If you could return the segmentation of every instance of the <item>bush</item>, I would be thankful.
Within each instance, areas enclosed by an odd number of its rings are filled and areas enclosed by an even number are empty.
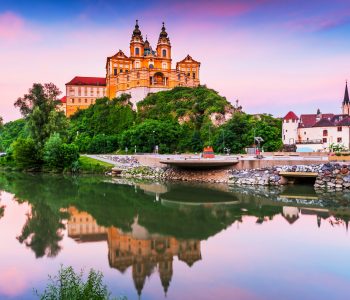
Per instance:
[[[19,138],[16,142],[14,142],[12,146],[13,152],[13,157],[16,165],[20,168],[28,170],[29,169],[36,169],[40,168],[41,164],[41,160],[40,153],[39,154],[33,139],[28,138],[26,139]]]
[[[45,144],[44,149],[44,161],[46,166],[52,169],[60,170],[72,166],[73,162],[77,161],[79,157],[78,148],[76,145],[70,144],[64,144],[58,133],[54,133],[48,140]]]
[[[106,285],[102,281],[103,277],[102,273],[96,271],[92,269],[90,270],[86,281],[83,280],[83,270],[78,275],[71,266],[66,268],[61,267],[57,275],[53,277],[49,276],[49,283],[46,288],[43,294],[36,293],[38,297],[43,300],[72,300],[89,299],[100,300],[117,299],[115,298],[111,298],[111,294],[108,290]]]
[[[111,153],[117,150],[118,146],[118,140],[117,136],[107,136],[103,134],[100,134],[93,137],[88,148],[88,153],[100,154],[105,153]]]

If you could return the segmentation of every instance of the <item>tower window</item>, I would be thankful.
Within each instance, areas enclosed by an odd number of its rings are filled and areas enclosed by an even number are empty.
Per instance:
[[[140,50],[137,46],[137,48],[135,48],[135,54],[138,56],[140,54]]]
[[[123,73],[123,69],[119,69],[121,70],[118,72]]]
[[[162,63],[162,69],[166,69],[167,65],[166,63]]]
[[[135,64],[135,68],[140,68],[140,62],[136,62]]]
[[[162,57],[166,57],[167,56],[167,52],[166,49],[163,49],[162,52]]]
[[[153,63],[152,65],[151,63],[149,66],[150,69],[153,69],[154,67]]]
[[[191,74],[193,75],[193,79],[197,78],[196,77],[195,73]]]
[[[114,68],[114,75],[117,75],[117,68]]]

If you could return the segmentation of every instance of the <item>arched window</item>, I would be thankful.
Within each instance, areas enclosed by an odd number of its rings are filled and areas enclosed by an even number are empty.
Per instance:
[[[138,55],[136,56],[140,55],[140,48],[136,47],[135,50],[135,55]]]
[[[153,69],[154,67],[153,63],[152,65],[151,63],[149,66],[150,69]]]
[[[166,49],[163,49],[162,52],[162,57],[166,57],[167,56],[167,52]]]
[[[162,63],[162,69],[166,69],[167,68],[167,64],[166,63]]]
[[[140,62],[137,61],[135,64],[135,68],[138,68],[136,69],[140,68]]]

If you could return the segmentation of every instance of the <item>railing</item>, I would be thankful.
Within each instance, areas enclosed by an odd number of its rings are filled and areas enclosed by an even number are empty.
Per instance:
[[[323,140],[321,139],[314,139],[312,140],[300,140],[296,141],[296,144],[323,144]]]

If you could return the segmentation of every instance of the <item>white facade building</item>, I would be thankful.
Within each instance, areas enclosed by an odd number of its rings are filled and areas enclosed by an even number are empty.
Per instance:
[[[297,148],[297,151],[304,152],[326,151],[329,150],[330,145],[341,145],[350,150],[350,103],[347,84],[346,85],[344,99],[342,105],[342,114],[335,114],[331,113],[323,114],[318,110],[316,114],[303,114],[299,117],[292,111],[288,112],[283,119],[282,132],[282,136],[283,144],[288,145],[296,144]]]

